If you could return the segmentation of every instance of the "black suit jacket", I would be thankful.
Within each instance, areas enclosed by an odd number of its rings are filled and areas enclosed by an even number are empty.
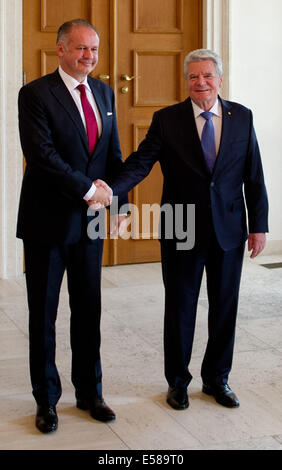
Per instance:
[[[191,100],[189,98],[183,102],[160,110],[155,113],[147,135],[136,152],[127,159],[119,176],[112,184],[114,194],[122,195],[133,187],[147,175],[156,161],[160,162],[164,178],[162,199],[161,204],[195,204],[195,235],[196,245],[204,243],[212,224],[218,241],[223,250],[229,250],[243,244],[247,237],[246,204],[248,216],[248,228],[251,233],[268,232],[268,204],[260,153],[253,125],[252,111],[239,104],[222,100],[222,132],[219,152],[214,170],[212,175],[208,172],[196,126]]]
[[[86,230],[88,205],[82,199],[90,188],[93,181],[99,178],[111,183],[111,179],[118,173],[122,164],[121,153],[116,120],[114,97],[112,89],[101,81],[88,77],[88,82],[94,95],[102,120],[102,133],[95,149],[93,157],[89,158],[87,136],[78,109],[57,70],[53,73],[45,76],[28,84],[21,89],[19,95],[19,128],[22,147],[26,162],[26,169],[23,180],[18,217],[17,234],[19,238],[53,243],[76,243]],[[122,204],[127,202],[127,195],[119,202]]]

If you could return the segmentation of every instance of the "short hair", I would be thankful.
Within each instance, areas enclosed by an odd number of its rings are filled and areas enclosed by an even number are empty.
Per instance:
[[[99,33],[97,29],[90,23],[86,20],[79,18],[78,19],[74,19],[66,22],[61,25],[58,30],[56,44],[63,41],[68,34],[70,33],[73,28],[78,27],[86,27],[91,29],[96,32],[96,33],[99,38]]]
[[[218,54],[208,49],[198,49],[193,51],[192,51],[185,57],[184,62],[184,73],[186,78],[187,78],[188,72],[188,65],[193,62],[197,62],[205,60],[210,60],[214,62],[217,74],[220,78],[222,76],[223,72],[222,60]]]

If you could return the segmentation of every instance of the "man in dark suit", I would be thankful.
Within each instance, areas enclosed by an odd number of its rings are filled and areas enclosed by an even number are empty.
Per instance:
[[[100,285],[103,238],[89,239],[87,235],[88,215],[88,206],[94,203],[106,206],[112,202],[111,189],[105,184],[101,186],[100,178],[109,181],[116,175],[122,164],[120,147],[118,135],[113,91],[109,86],[88,76],[98,62],[99,35],[94,27],[84,20],[78,19],[63,24],[58,31],[57,48],[60,64],[56,71],[24,86],[19,92],[19,123],[21,143],[26,160],[26,168],[23,180],[18,217],[17,236],[23,239],[24,244],[27,288],[30,317],[29,323],[30,341],[30,369],[33,394],[37,403],[36,426],[43,432],[55,431],[58,424],[56,405],[61,395],[61,384],[55,361],[55,326],[61,283],[66,269],[67,273],[71,315],[72,379],[75,390],[78,409],[89,409],[93,417],[104,422],[115,418],[114,412],[105,404],[102,394],[102,372],[100,354],[100,325],[101,303]],[[127,202],[127,196],[121,202]]]
[[[172,206],[176,220],[176,205],[182,204],[185,215],[187,205],[195,205],[195,220],[186,220],[187,233],[195,227],[195,242],[192,249],[184,249],[177,237],[161,237],[162,268],[165,291],[165,318],[164,331],[165,375],[169,386],[167,400],[174,409],[185,409],[189,405],[187,388],[192,378],[188,368],[192,350],[198,298],[204,267],[206,271],[209,306],[208,319],[209,336],[201,370],[204,393],[214,396],[218,403],[228,407],[239,407],[239,400],[228,384],[228,377],[231,369],[240,279],[245,242],[248,237],[248,246],[252,259],[264,248],[265,234],[268,230],[268,204],[259,149],[254,129],[251,111],[239,104],[223,100],[218,95],[222,82],[222,63],[218,55],[208,50],[198,50],[190,53],[185,60],[185,73],[190,97],[183,102],[160,110],[154,114],[152,122],[146,137],[135,152],[126,160],[119,176],[111,186],[115,196],[124,194],[147,176],[156,161],[160,162],[164,178],[162,204]],[[248,216],[248,236],[247,230],[245,202]]]

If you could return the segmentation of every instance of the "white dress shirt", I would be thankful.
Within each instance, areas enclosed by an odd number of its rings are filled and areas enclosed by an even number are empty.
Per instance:
[[[217,98],[217,100],[213,107],[208,111],[213,113],[212,120],[214,126],[215,134],[216,154],[218,154],[220,143],[221,138],[222,122],[222,107],[220,102]],[[192,105],[196,124],[200,140],[201,140],[202,133],[206,120],[201,114],[204,110],[200,108],[197,104],[192,101]]]
[[[90,88],[86,77],[84,81],[82,82],[77,81],[76,79],[68,74],[63,70],[61,66],[59,66],[59,74],[70,93],[78,109],[85,128],[87,134],[85,118],[81,102],[80,93],[76,86],[82,84],[86,86],[86,92],[87,98],[94,112],[96,118],[98,129],[98,134],[100,138],[102,130],[102,122],[100,114],[92,92]],[[96,187],[93,183],[89,191],[85,195],[83,199],[89,200],[96,191]]]

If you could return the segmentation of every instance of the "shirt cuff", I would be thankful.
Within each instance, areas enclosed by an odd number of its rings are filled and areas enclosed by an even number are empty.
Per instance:
[[[85,195],[85,196],[82,198],[86,201],[90,200],[94,194],[96,190],[96,187],[94,183],[92,183],[92,185],[89,190]]]

